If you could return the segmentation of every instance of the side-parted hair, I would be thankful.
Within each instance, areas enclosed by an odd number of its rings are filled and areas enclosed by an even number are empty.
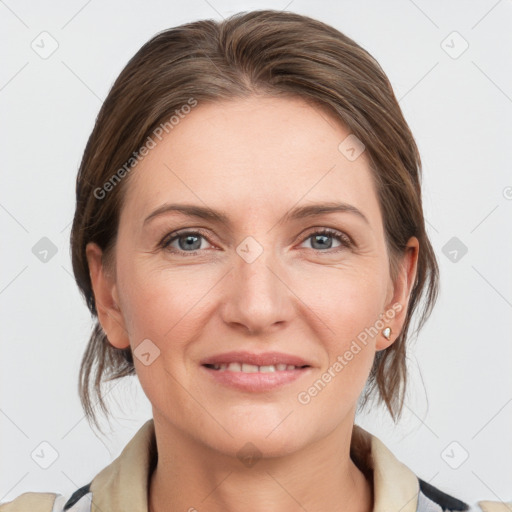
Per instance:
[[[79,396],[88,421],[99,427],[94,408],[97,404],[108,415],[102,392],[102,383],[135,374],[131,349],[117,349],[111,345],[99,323],[85,250],[88,242],[96,242],[103,251],[104,263],[108,266],[115,245],[122,205],[130,175],[135,172],[140,150],[164,128],[167,133],[172,127],[172,119],[199,104],[262,95],[276,97],[300,98],[329,112],[364,144],[378,194],[390,263],[390,275],[394,280],[409,237],[415,236],[419,241],[418,265],[403,328],[398,337],[388,348],[377,352],[360,404],[364,406],[370,397],[377,395],[378,403],[384,403],[395,422],[402,413],[406,384],[406,344],[413,314],[418,309],[416,334],[430,315],[438,294],[439,271],[434,252],[426,232],[421,197],[421,160],[416,144],[386,75],[376,60],[353,40],[329,25],[299,14],[270,10],[237,13],[224,21],[203,20],[186,24],[160,32],[142,46],[119,74],[101,108],[83,155],[76,182],[76,207],[71,233],[71,255],[75,279],[91,313],[96,321],[81,363],[79,378]]]

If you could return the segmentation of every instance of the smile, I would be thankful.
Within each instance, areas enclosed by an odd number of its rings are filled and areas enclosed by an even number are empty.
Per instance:
[[[296,355],[277,352],[256,353],[248,351],[236,351],[232,352],[221,353],[204,358],[200,363],[200,367],[209,380],[223,387],[245,392],[256,393],[268,392],[280,389],[284,386],[313,373],[315,364]]]
[[[274,365],[264,365],[260,366],[247,363],[232,362],[228,364],[228,363],[205,365],[205,366],[214,370],[232,372],[255,373],[269,373],[294,370],[309,367],[308,365],[301,366],[289,365],[283,363]]]

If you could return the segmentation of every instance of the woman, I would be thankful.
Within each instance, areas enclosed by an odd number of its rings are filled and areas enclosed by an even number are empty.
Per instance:
[[[406,381],[405,352],[412,315],[417,311],[421,328],[435,303],[438,287],[438,266],[425,229],[422,209],[419,152],[387,79],[377,62],[352,40],[321,22],[288,12],[260,11],[237,15],[221,23],[201,20],[159,33],[132,58],[115,83],[100,112],[86,148],[77,179],[77,203],[71,237],[73,268],[78,285],[98,322],[85,352],[80,375],[80,397],[89,420],[97,425],[92,406],[94,393],[105,411],[100,383],[136,373],[153,409],[153,418],[144,424],[117,459],[71,496],[26,492],[0,510],[147,511],[185,510],[362,511],[418,511],[469,510],[469,505],[418,478],[374,436],[354,424],[355,411],[375,395],[396,421],[400,417]],[[499,502],[480,502],[470,510],[504,510]]]

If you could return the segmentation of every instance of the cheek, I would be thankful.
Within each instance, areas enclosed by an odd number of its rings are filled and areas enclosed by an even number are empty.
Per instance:
[[[316,275],[314,281],[310,281],[308,286],[303,285],[298,294],[315,314],[308,317],[309,326],[314,325],[312,319],[316,318],[316,335],[325,350],[325,358],[323,362],[322,375],[323,382],[330,388],[330,392],[324,393],[324,399],[340,400],[340,404],[349,402],[359,394],[367,378],[373,362],[375,353],[375,340],[380,334],[383,327],[380,317],[384,312],[386,289],[385,270],[382,265],[375,265],[371,268],[361,269],[338,268],[328,272],[321,272]],[[323,387],[320,382],[317,387]]]
[[[192,267],[176,269],[151,267],[143,262],[135,263],[123,266],[124,274],[119,273],[120,281],[120,293],[122,297],[122,307],[128,327],[128,332],[132,346],[147,338],[151,339],[161,350],[167,349],[171,339],[173,348],[178,348],[181,340],[186,341],[193,333],[189,331],[198,326],[198,320],[209,301],[204,300],[211,288],[211,279],[203,272],[192,271]]]
[[[294,275],[290,275],[291,288],[307,307],[316,314],[317,322],[321,322],[331,342],[335,347],[355,337],[361,332],[374,325],[380,314],[384,313],[383,307],[385,306],[387,277],[386,270],[379,260],[375,259],[364,265],[351,265],[332,267],[312,267],[306,271],[298,269]]]
[[[124,267],[125,274],[119,273],[120,281],[120,291],[123,298],[122,305],[123,313],[127,322],[129,339],[134,355],[134,362],[139,380],[143,389],[154,406],[161,410],[172,411],[180,411],[184,414],[197,414],[187,395],[181,392],[181,387],[176,382],[187,383],[187,370],[190,364],[189,352],[190,342],[200,337],[205,315],[205,308],[209,304],[204,299],[211,286],[205,277],[186,269],[175,270],[152,267],[140,262]],[[143,352],[150,352],[150,361],[147,365],[137,355]]]

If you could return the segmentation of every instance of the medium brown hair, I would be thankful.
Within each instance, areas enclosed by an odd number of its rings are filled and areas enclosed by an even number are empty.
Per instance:
[[[122,203],[130,173],[137,161],[132,157],[157,128],[179,112],[192,99],[200,104],[247,97],[255,94],[301,98],[328,111],[364,143],[378,195],[390,261],[390,276],[397,277],[397,265],[411,236],[419,239],[418,265],[403,328],[395,342],[377,353],[359,407],[377,394],[378,402],[383,402],[396,422],[402,411],[406,382],[406,344],[413,314],[418,307],[417,333],[427,319],[437,298],[439,271],[434,253],[426,232],[421,200],[421,162],[417,147],[388,79],[376,60],[350,38],[328,25],[308,17],[288,12],[262,10],[236,14],[221,22],[202,20],[166,30],[153,37],[133,56],[116,80],[102,106],[84,152],[76,182],[76,208],[71,234],[71,247],[73,270],[77,283],[96,322],[81,363],[79,379],[79,394],[87,419],[98,427],[93,401],[94,396],[103,411],[108,416],[102,392],[103,383],[135,373],[131,349],[118,349],[110,345],[98,321],[85,250],[87,243],[96,242],[107,260],[115,244]]]

